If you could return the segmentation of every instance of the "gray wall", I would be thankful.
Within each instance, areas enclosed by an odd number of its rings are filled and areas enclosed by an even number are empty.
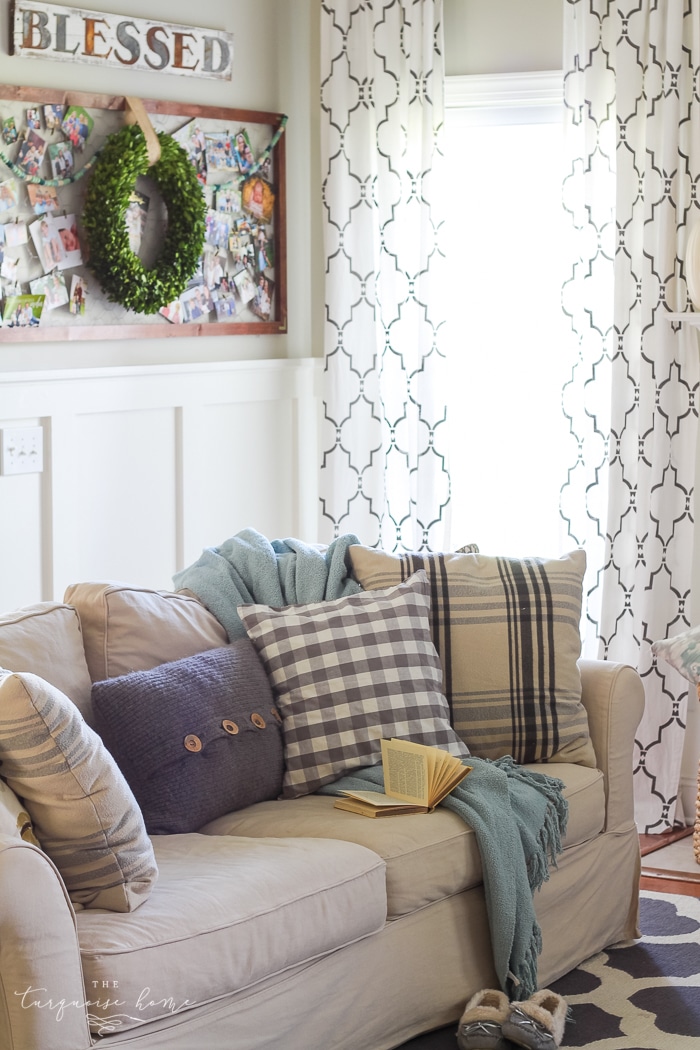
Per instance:
[[[562,0],[444,0],[445,46],[446,74],[451,75],[526,72],[559,69],[562,63]]]

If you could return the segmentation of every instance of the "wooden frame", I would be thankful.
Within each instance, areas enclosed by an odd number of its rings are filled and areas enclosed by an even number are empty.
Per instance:
[[[18,343],[107,339],[164,338],[201,336],[282,334],[287,331],[286,214],[285,180],[286,176],[285,134],[281,134],[272,153],[273,179],[275,195],[271,237],[274,254],[274,291],[273,316],[268,320],[202,321],[171,324],[164,317],[136,315],[121,307],[103,301],[102,305],[112,313],[123,315],[117,323],[79,323],[66,312],[66,323],[41,323],[37,328],[0,326],[0,343]],[[9,107],[44,105],[78,106],[104,117],[101,134],[95,126],[95,138],[91,137],[85,151],[85,160],[97,150],[106,136],[124,125],[119,116],[126,108],[125,97],[4,85],[0,85],[0,113],[4,117]],[[183,124],[192,119],[211,121],[232,128],[255,126],[269,127],[268,144],[285,119],[282,114],[196,105],[166,100],[142,99],[144,107],[156,126],[181,119]],[[96,280],[84,264],[81,268],[91,283],[91,294],[101,294]],[[28,203],[23,202],[16,217],[35,218]],[[0,161],[0,181],[13,178],[13,173]],[[76,205],[76,214],[80,233],[80,214]],[[9,151],[3,142],[0,147],[6,155]],[[83,187],[76,192],[82,197]]]

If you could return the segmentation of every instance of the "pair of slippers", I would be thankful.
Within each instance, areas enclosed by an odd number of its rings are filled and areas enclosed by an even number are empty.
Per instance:
[[[555,1050],[561,1045],[569,1006],[560,995],[548,989],[536,991],[531,998],[522,1002],[510,1002],[505,994],[498,990],[483,990],[475,994],[468,1002],[459,1023],[457,1038],[459,1050],[509,1050],[513,1047],[523,1047],[529,1050]]]

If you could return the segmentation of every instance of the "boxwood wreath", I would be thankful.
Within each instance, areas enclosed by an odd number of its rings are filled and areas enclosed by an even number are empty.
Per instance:
[[[136,313],[153,314],[179,297],[196,271],[204,247],[206,204],[195,170],[186,153],[172,137],[164,133],[157,134],[161,152],[160,159],[150,167],[145,136],[138,125],[130,124],[108,137],[90,176],[82,218],[88,249],[87,266],[96,277],[107,298]],[[153,266],[147,269],[138,255],[131,250],[125,215],[138,175],[147,175],[155,184],[167,209],[167,228],[162,247]]]

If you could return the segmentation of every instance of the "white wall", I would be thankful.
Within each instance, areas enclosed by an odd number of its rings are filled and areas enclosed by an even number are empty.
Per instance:
[[[249,525],[269,537],[300,536],[313,538],[317,497],[314,482],[319,453],[317,442],[319,360],[291,359],[286,361],[222,362],[9,373],[0,384],[0,422],[44,427],[44,472],[0,477],[0,611],[51,598],[61,599],[68,584],[90,579],[115,579],[165,589],[172,587],[172,573],[194,561],[204,547],[215,545]]]

